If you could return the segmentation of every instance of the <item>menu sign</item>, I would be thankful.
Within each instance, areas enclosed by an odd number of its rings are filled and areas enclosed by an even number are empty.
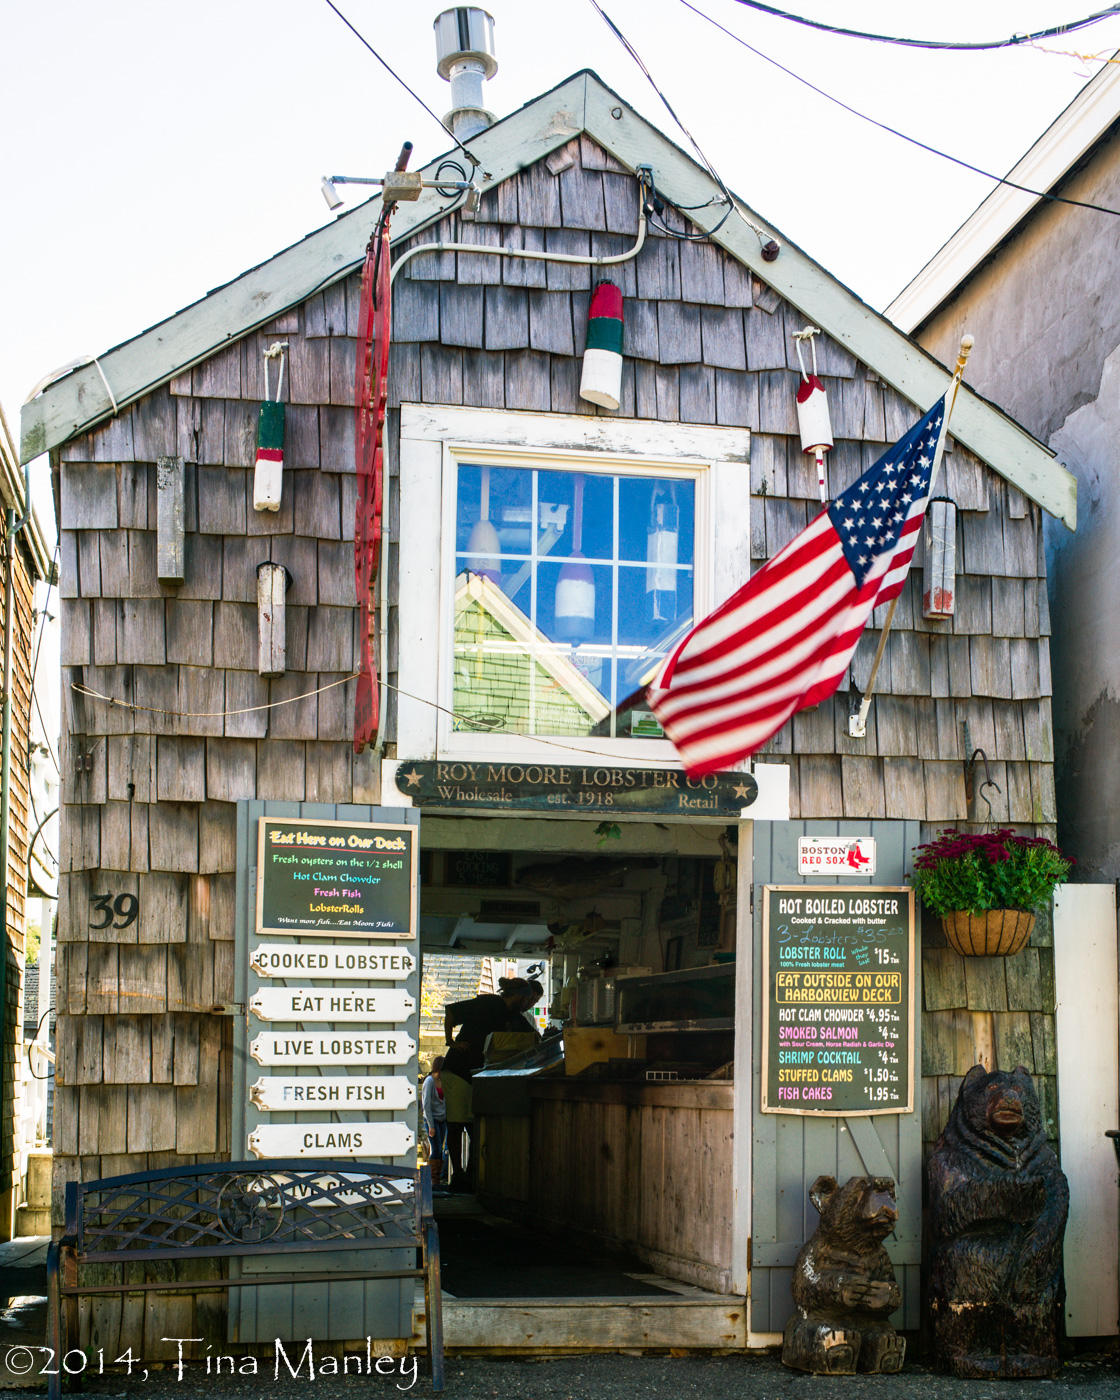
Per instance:
[[[911,1112],[914,1106],[913,1028],[914,1024],[914,902],[909,887],[765,886],[763,957],[762,1111],[843,1116]]]
[[[327,821],[263,818],[259,821],[257,883],[257,931],[278,934],[316,933],[338,938],[415,938],[413,892],[416,881],[416,828],[408,825],[351,824]]]

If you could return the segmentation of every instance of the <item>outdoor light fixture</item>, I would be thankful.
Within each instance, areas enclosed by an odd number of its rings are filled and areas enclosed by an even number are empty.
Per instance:
[[[345,203],[336,186],[344,184],[353,184],[383,187],[384,196],[387,202],[411,201],[419,199],[422,189],[437,189],[444,193],[451,191],[466,191],[465,211],[469,213],[477,212],[481,197],[481,188],[477,183],[470,181],[423,180],[416,174],[394,170],[383,177],[351,177],[343,175],[324,176],[321,181],[321,191],[328,207],[333,212]]]

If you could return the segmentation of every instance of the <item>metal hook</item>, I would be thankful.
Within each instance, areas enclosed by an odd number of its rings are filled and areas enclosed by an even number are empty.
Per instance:
[[[977,746],[973,751],[970,757],[965,764],[965,773],[964,777],[966,802],[971,804],[974,793],[975,770],[978,760],[982,760],[984,767],[984,786],[992,783],[991,775],[988,758],[983,750]]]
[[[986,821],[987,825],[993,824],[994,819],[993,806],[991,800],[986,794],[985,789],[992,788],[998,793],[1001,792],[999,785],[989,778],[980,784],[978,791],[978,796],[980,800],[984,801],[988,809],[988,815]]]

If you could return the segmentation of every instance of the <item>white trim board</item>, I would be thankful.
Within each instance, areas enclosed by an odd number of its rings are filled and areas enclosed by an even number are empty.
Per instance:
[[[1115,885],[1068,884],[1056,889],[1054,904],[1054,941],[1059,1122],[1062,1166],[1070,1185],[1070,1213],[1065,1236],[1066,1326],[1069,1336],[1101,1336],[1117,1334],[1120,1309],[1117,1246],[1120,1211],[1113,1144],[1104,1132],[1120,1127],[1118,968]]]
[[[1120,65],[1108,62],[1012,168],[1005,179],[1027,188],[1017,189],[1008,184],[998,185],[887,307],[884,314],[908,333],[930,316],[957,289],[980,263],[1043,199],[1031,190],[1048,192],[1104,134],[1120,114]]]
[[[100,364],[119,404],[127,404],[356,267],[381,204],[377,197],[164,322],[101,356]],[[629,168],[650,164],[660,193],[674,206],[702,206],[721,194],[711,177],[678,147],[605,86],[596,75],[585,70],[471,140],[487,174],[486,189],[584,132]],[[799,249],[768,228],[783,246],[775,262],[762,259],[760,238],[745,219],[761,227],[763,219],[739,202],[744,218],[731,218],[716,232],[719,208],[695,208],[690,216],[699,228],[713,228],[712,240],[749,268],[924,413],[946,388],[946,369]],[[1043,445],[995,407],[963,387],[957,398],[952,435],[1038,504],[1076,528],[1076,480]],[[113,414],[97,365],[79,368],[49,386],[23,409],[21,454],[25,461]],[[394,228],[397,242],[438,218],[442,207],[430,192],[397,211]]]

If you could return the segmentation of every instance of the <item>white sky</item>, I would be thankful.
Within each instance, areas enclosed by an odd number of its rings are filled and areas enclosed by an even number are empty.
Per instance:
[[[391,166],[404,139],[415,142],[414,167],[448,147],[448,139],[320,0],[101,0],[42,0],[6,8],[0,90],[0,174],[8,194],[2,226],[0,401],[17,435],[20,402],[40,379],[69,360],[106,350],[331,220],[317,187],[323,173],[379,175]],[[727,39],[675,0],[602,0],[728,185],[771,223],[877,308],[886,304],[988,193],[992,185],[841,112]],[[1100,65],[1025,48],[986,54],[945,54],[820,35],[725,0],[696,0],[698,7],[799,73],[864,112],[985,169],[1004,173]],[[644,78],[586,0],[491,0],[500,69],[485,91],[498,117],[587,66],[681,144],[687,144]],[[1105,0],[947,0],[930,7],[885,0],[787,0],[791,10],[854,27],[940,39],[994,39],[1087,15]],[[338,0],[339,6],[402,77],[442,116],[449,87],[435,75],[432,20],[443,6]],[[1104,55],[1120,49],[1120,17],[1044,45]]]

